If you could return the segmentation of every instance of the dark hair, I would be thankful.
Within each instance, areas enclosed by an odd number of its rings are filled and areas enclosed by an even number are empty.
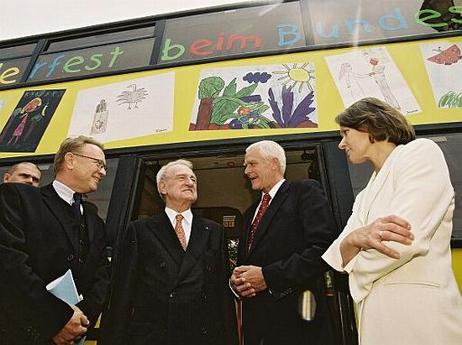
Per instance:
[[[336,116],[335,120],[340,126],[352,128],[360,131],[369,133],[371,142],[387,140],[397,145],[401,144],[405,144],[415,139],[415,132],[413,127],[409,124],[404,116],[396,109],[390,105],[376,98],[368,97],[357,101],[340,114]]]

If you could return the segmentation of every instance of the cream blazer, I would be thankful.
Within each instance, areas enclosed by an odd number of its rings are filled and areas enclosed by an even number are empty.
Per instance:
[[[451,184],[448,169],[442,151],[433,141],[426,139],[417,139],[407,144],[397,146],[389,156],[378,174],[373,174],[367,186],[356,198],[351,215],[344,230],[339,237],[321,257],[336,270],[348,272],[351,295],[357,304],[360,345],[462,345],[462,299],[451,266],[450,240],[452,229],[452,218],[454,207],[454,190]],[[371,223],[378,218],[394,214],[410,222],[415,239],[412,245],[406,246],[390,241],[386,245],[400,252],[400,260],[387,257],[375,250],[363,250],[343,268],[339,246],[341,242],[351,231]]]

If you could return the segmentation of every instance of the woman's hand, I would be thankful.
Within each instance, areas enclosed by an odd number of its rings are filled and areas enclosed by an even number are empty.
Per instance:
[[[404,245],[409,245],[413,242],[414,237],[411,231],[411,225],[405,220],[399,217],[392,215],[385,217],[376,219],[374,222],[368,225],[357,229],[353,231],[344,239],[340,245],[344,266],[361,250],[375,249],[381,253],[392,258],[399,259],[401,254],[385,245],[382,241],[391,241],[403,244]]]

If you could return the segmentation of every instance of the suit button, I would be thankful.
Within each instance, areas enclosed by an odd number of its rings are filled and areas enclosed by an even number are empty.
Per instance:
[[[203,335],[207,335],[208,333],[207,329],[204,327],[202,327],[201,330],[201,334]]]
[[[212,266],[211,265],[207,265],[206,268],[207,271],[210,272],[212,271]]]
[[[174,291],[172,291],[169,296],[170,298],[174,298],[176,296],[176,292]]]
[[[72,261],[74,260],[74,255],[73,254],[69,254],[67,257],[67,261],[71,262]]]
[[[165,267],[166,269],[167,265],[165,262],[161,262],[159,265],[159,267],[164,269]]]
[[[78,262],[81,264],[84,264],[85,262],[86,261],[82,258],[78,258]]]
[[[204,293],[203,292],[202,297],[204,301],[207,300],[207,295],[208,294]]]

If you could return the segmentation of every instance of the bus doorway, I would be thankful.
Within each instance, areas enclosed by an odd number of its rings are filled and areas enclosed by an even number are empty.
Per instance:
[[[243,215],[246,209],[256,200],[260,197],[259,192],[252,191],[250,183],[244,174],[244,146],[230,152],[226,150],[203,150],[192,153],[184,152],[158,153],[154,155],[144,157],[143,161],[132,214],[131,220],[142,219],[163,212],[165,206],[159,195],[156,185],[156,175],[160,168],[168,162],[181,158],[192,162],[198,183],[198,199],[192,208],[195,213],[212,220],[222,225],[226,233],[231,268],[236,264],[237,254],[237,248],[243,229]],[[345,277],[330,271],[320,278],[320,282],[323,286],[325,292],[323,297],[329,308],[331,324],[328,326],[334,335],[325,345],[355,345],[357,340],[354,320],[352,302],[349,296]],[[317,144],[290,143],[291,147],[285,147],[287,161],[285,178],[289,181],[295,181],[310,178],[320,182],[328,196],[330,194],[325,166],[323,162],[321,145]],[[308,301],[300,301],[301,305]]]
[[[259,193],[252,190],[249,182],[244,173],[244,153],[228,153],[203,156],[181,157],[192,162],[198,181],[198,199],[194,206],[194,210],[203,216],[222,224],[226,231],[226,238],[235,240],[240,237],[242,222],[242,216],[245,210],[259,197]],[[144,165],[144,174],[141,178],[139,196],[135,208],[132,219],[141,219],[162,212],[164,208],[164,204],[157,191],[156,182],[156,175],[160,167],[179,157],[172,156],[171,158],[154,159],[146,158]],[[286,151],[287,164],[286,179],[290,181],[312,178],[321,181],[319,167],[316,156],[316,147],[308,147],[300,149]]]

